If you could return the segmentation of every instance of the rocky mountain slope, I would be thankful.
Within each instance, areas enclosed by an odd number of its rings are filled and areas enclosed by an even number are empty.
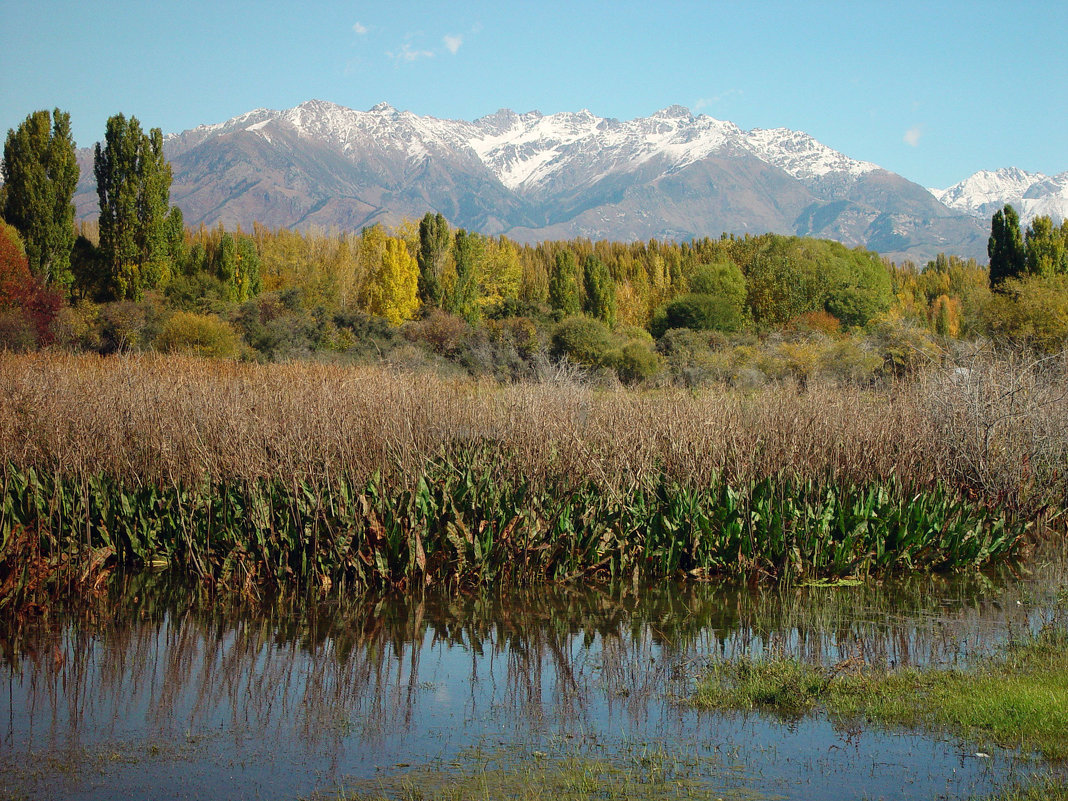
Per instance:
[[[503,110],[472,122],[420,116],[382,104],[360,112],[315,99],[284,111],[259,109],[216,125],[207,125],[166,137],[165,150],[173,169],[172,201],[182,207],[187,223],[305,227],[313,225],[352,228],[422,216],[427,210],[443,213],[453,225],[527,241],[578,236],[624,240],[773,232],[830,238],[879,251],[892,258],[929,259],[940,251],[984,258],[988,223],[967,210],[945,205],[924,188],[877,166],[836,152],[802,132],[781,129],[744,131],[732,124],[674,106],[629,122],[600,118],[587,111],[546,115]],[[76,201],[81,216],[96,213],[90,153],[83,150],[83,178]]]

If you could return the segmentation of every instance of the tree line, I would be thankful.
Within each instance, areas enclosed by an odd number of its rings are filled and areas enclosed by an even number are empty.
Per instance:
[[[139,302],[149,294],[158,308],[236,320],[243,306],[262,296],[287,297],[324,318],[361,313],[384,319],[394,326],[442,313],[476,326],[507,318],[524,318],[553,326],[573,317],[589,319],[629,341],[639,341],[621,332],[641,330],[658,340],[671,331],[768,332],[806,320],[820,330],[859,330],[888,315],[914,321],[944,338],[989,333],[1055,342],[1068,321],[1035,318],[1037,306],[1058,309],[1068,271],[1068,226],[1039,216],[1023,230],[1011,205],[995,213],[991,223],[989,271],[970,260],[941,256],[924,266],[887,264],[875,254],[829,241],[774,235],[704,238],[686,242],[594,242],[582,239],[525,245],[452,227],[443,216],[432,212],[389,230],[377,224],[358,233],[333,230],[186,228],[180,209],[170,204],[171,169],[163,154],[163,136],[157,127],[145,133],[136,117],[112,116],[93,155],[100,210],[97,225],[75,226],[72,199],[78,176],[68,114],[57,110],[31,113],[5,141],[0,211],[20,237],[28,274],[6,284],[36,282],[37,289],[8,290],[6,302],[45,316],[56,303],[50,292],[72,305]]]

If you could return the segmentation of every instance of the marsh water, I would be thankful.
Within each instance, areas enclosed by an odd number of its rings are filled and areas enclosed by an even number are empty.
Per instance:
[[[364,601],[288,599],[253,605],[221,602],[159,574],[116,578],[106,602],[71,616],[53,616],[5,635],[0,673],[0,798],[136,799],[140,798],[291,799],[388,788],[400,776],[423,776],[495,764],[518,770],[530,762],[564,756],[645,763],[657,754],[715,797],[813,799],[896,798],[966,798],[987,793],[1043,767],[1026,755],[1002,752],[943,736],[867,727],[864,722],[701,712],[684,702],[707,659],[783,652],[828,665],[856,656],[871,664],[959,666],[1044,623],[1063,602],[1068,571],[1063,555],[986,575],[926,576],[854,586],[755,586],[687,583],[576,585],[467,593],[425,591]]]

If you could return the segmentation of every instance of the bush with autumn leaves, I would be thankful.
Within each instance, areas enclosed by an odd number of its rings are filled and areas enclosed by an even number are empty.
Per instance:
[[[0,349],[23,351],[51,344],[53,339],[52,325],[63,304],[63,297],[31,273],[22,241],[14,228],[0,220]]]

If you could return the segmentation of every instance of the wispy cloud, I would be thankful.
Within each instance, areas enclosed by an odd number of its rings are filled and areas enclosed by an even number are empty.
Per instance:
[[[433,58],[436,54],[430,50],[423,50],[412,47],[410,43],[405,42],[398,51],[389,52],[388,54],[395,62],[402,62],[411,63],[423,58]]]
[[[451,54],[455,55],[463,44],[463,35],[444,35],[443,41],[446,48]]]
[[[693,107],[695,111],[720,103],[732,97],[740,97],[745,93],[740,89],[732,88],[711,97],[700,98],[694,102]]]
[[[368,27],[357,21],[352,27],[353,32],[358,35],[364,35],[369,31]]]
[[[923,125],[914,125],[906,131],[903,137],[903,141],[908,145],[912,147],[917,147],[923,134]]]

